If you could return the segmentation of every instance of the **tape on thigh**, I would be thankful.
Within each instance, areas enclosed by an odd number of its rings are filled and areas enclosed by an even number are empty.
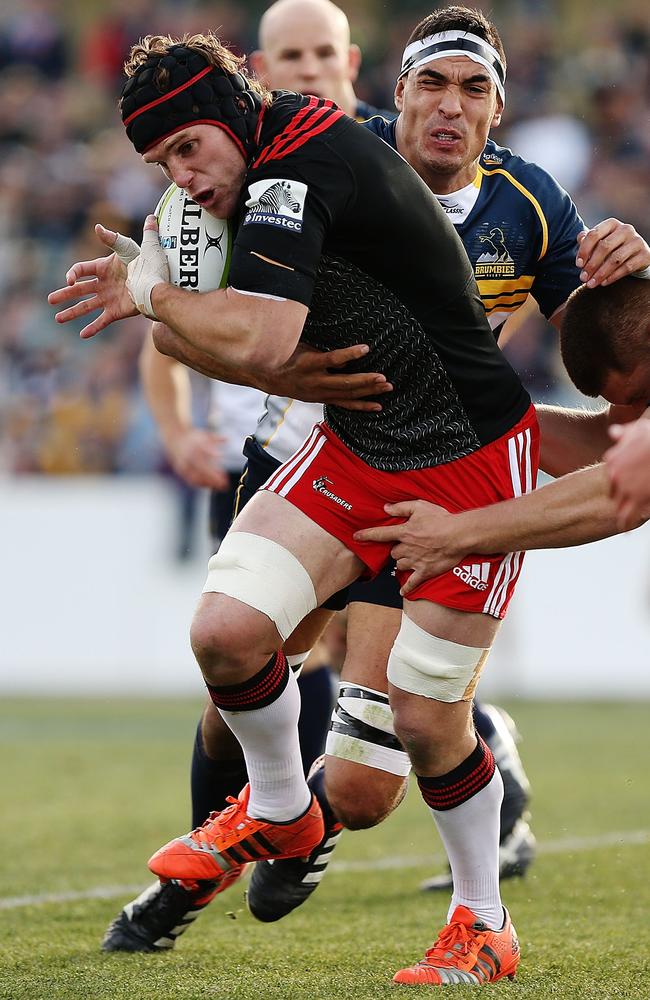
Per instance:
[[[218,551],[209,561],[207,578],[202,592],[221,593],[236,599],[268,616],[273,622],[283,640],[287,639],[305,616],[318,605],[312,579],[297,558],[276,542],[247,532],[231,531],[226,535]]]
[[[325,750],[329,755],[379,769],[403,777],[408,775],[411,767],[409,759],[394,733],[392,712],[386,695],[368,688],[341,681],[338,701],[333,712]]]
[[[482,669],[489,653],[489,648],[469,647],[431,635],[405,616],[388,660],[388,678],[391,684],[407,692],[444,702],[468,701],[472,699]]]

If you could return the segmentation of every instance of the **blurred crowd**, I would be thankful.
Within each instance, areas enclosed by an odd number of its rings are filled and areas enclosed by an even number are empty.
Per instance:
[[[211,27],[243,54],[254,47],[260,6],[143,0],[78,5],[67,0],[25,0],[11,12],[0,7],[0,316],[0,472],[18,474],[142,473],[165,470],[164,458],[138,384],[137,358],[146,321],[131,320],[89,342],[79,341],[77,329],[56,326],[45,293],[63,283],[70,262],[97,256],[99,247],[92,228],[96,220],[138,238],[144,216],[152,210],[165,184],[163,176],[143,166],[123,134],[116,108],[123,58],[131,43],[145,33],[197,31]],[[650,27],[645,0],[600,12],[595,4],[499,0],[485,8],[500,27],[509,60],[505,122],[493,138],[548,168],[571,193],[588,225],[612,215],[632,223],[648,239],[650,235]],[[416,21],[432,9],[417,2],[360,1],[344,5],[365,58],[357,94],[374,105],[392,108],[392,91],[404,43]],[[527,316],[507,347],[513,362],[536,398],[572,399],[558,360],[555,332],[536,315]]]

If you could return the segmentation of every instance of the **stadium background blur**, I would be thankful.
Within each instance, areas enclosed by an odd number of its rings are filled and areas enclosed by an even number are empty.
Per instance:
[[[142,221],[166,184],[163,177],[141,163],[124,136],[116,109],[125,52],[143,33],[213,30],[243,54],[256,47],[256,24],[265,5],[251,2],[202,4],[185,0],[121,0],[107,5],[91,0],[26,0],[16,10],[0,7],[0,387],[0,485],[12,500],[2,514],[5,543],[22,549],[31,539],[41,556],[58,528],[66,534],[66,520],[48,522],[41,541],[42,513],[56,495],[70,519],[69,503],[84,503],[96,512],[87,534],[70,535],[60,549],[74,562],[76,544],[83,552],[110,515],[111,502],[97,477],[162,478],[179,517],[169,530],[168,547],[179,560],[189,555],[200,529],[193,527],[194,496],[176,481],[166,463],[138,382],[137,359],[146,320],[130,320],[89,343],[78,340],[78,326],[57,327],[45,293],[62,284],[68,264],[99,253],[92,226],[96,220],[139,239]],[[496,0],[483,6],[500,28],[508,57],[506,121],[492,137],[550,170],[572,195],[587,225],[612,215],[629,222],[650,240],[650,27],[645,0],[555,0]],[[432,8],[414,0],[348,0],[344,5],[364,58],[356,93],[367,102],[389,108],[402,49],[413,25]],[[532,311],[506,350],[535,399],[573,403],[578,398],[562,373],[554,330]],[[634,612],[646,641],[650,625],[648,577],[638,577],[644,591]],[[18,659],[4,651],[2,687],[15,688]],[[205,419],[206,395],[197,381],[197,420]],[[62,495],[59,484],[74,478],[80,488]],[[193,596],[199,587],[201,569],[192,568]],[[138,534],[138,492],[130,528]],[[21,591],[15,577],[8,573],[14,594]],[[642,542],[634,541],[626,551],[637,553]]]

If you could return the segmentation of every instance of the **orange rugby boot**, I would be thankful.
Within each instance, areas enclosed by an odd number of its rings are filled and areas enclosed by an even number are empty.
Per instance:
[[[213,812],[203,825],[186,835],[171,841],[156,852],[148,862],[149,869],[162,879],[178,879],[188,881],[220,881],[231,873],[233,869],[251,861],[300,857],[309,855],[322,839],[324,831],[323,817],[319,803],[313,794],[309,808],[296,819],[289,822],[272,822],[251,817],[246,813],[251,788],[246,784],[238,799],[228,798],[231,804],[221,812]]]
[[[502,930],[491,930],[466,907],[459,905],[454,911],[450,921],[442,930],[433,945],[416,965],[398,971],[393,978],[393,982],[409,985],[481,985],[499,980],[505,977],[513,981],[520,958],[520,950],[517,936],[508,913],[504,908],[505,920]]]

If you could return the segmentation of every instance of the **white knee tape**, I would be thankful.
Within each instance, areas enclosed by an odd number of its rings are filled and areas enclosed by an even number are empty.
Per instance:
[[[388,679],[394,686],[410,693],[444,702],[468,701],[472,699],[482,669],[489,653],[489,648],[469,647],[433,636],[428,633],[404,616],[388,661]]]
[[[279,544],[263,537],[246,532],[232,531],[226,535],[218,551],[209,561],[207,578],[202,592],[221,593],[236,599],[268,616],[274,623],[282,639],[286,640],[305,616],[318,605],[312,579],[297,558]]]
[[[341,681],[339,698],[334,710],[327,738],[326,751],[329,755],[385,771],[403,777],[409,774],[411,765],[408,756],[395,736],[392,713],[386,695],[369,688]]]

